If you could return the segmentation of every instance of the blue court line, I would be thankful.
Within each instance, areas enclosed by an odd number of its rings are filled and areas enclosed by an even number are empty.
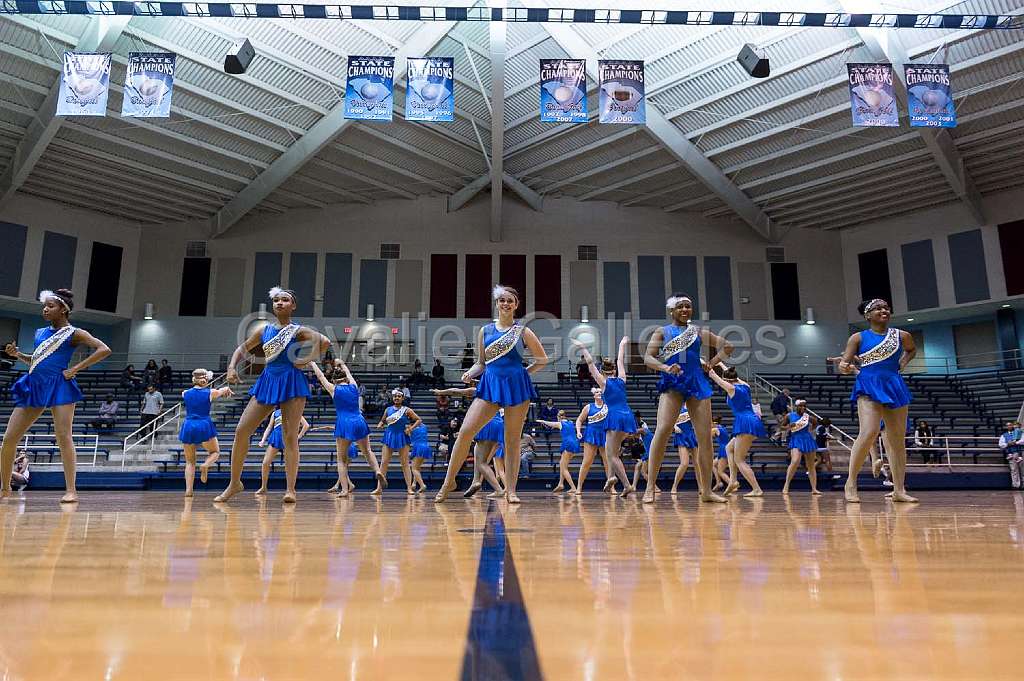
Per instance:
[[[488,508],[480,558],[477,580],[460,680],[465,681],[542,681],[543,677],[540,667],[531,626],[522,595],[502,516],[495,503],[491,501]]]

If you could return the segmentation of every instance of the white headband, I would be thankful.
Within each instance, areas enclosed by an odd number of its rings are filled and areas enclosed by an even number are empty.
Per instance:
[[[206,369],[197,369],[192,372],[193,374],[193,379],[201,377],[205,377],[207,381],[212,380],[213,376],[213,371]]]
[[[806,405],[806,400],[802,399],[799,399],[794,402],[795,406]]]
[[[495,285],[492,290],[492,299],[496,301],[503,293],[507,293],[512,296],[518,300],[518,296],[505,286]]]
[[[293,302],[296,302],[294,294],[289,291],[282,288],[278,286],[274,286],[269,290],[268,294],[270,299],[272,300],[279,295],[287,295],[291,298]]]
[[[682,301],[685,300],[692,302],[690,298],[686,296],[672,296],[666,300],[666,309],[672,309]]]
[[[392,396],[393,395],[400,395],[404,397],[404,393],[401,389],[397,388],[396,388],[391,391]]]
[[[871,312],[880,307],[889,307],[888,303],[885,300],[878,298],[870,300],[865,307],[865,313]]]
[[[48,290],[43,290],[39,293],[38,302],[45,303],[50,298],[56,299],[66,311],[70,312],[70,306],[64,298],[52,291]]]

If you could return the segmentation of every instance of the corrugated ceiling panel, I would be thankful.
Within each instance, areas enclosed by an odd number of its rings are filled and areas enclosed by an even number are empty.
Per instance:
[[[622,132],[619,126],[601,125],[594,124],[573,126],[556,124],[542,124],[546,126],[557,126],[567,132],[544,143],[531,148],[521,153],[506,159],[505,163],[510,172],[521,172],[563,154],[571,154],[583,147]],[[653,144],[653,139],[641,127],[637,126],[635,132],[623,139],[640,139],[641,148]],[[622,140],[608,144],[613,149]]]
[[[568,178],[604,165],[621,163],[632,164],[650,155],[649,150],[658,148],[652,146],[650,141],[644,136],[633,136],[616,142],[578,156],[573,156],[557,164],[526,175],[521,175],[521,179],[532,186],[543,187],[544,184]],[[641,152],[645,152],[638,158],[633,157]]]

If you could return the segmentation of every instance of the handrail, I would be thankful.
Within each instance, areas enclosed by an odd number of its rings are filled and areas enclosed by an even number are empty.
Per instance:
[[[774,398],[783,391],[766,379],[755,373],[751,372],[750,376],[752,382]],[[851,451],[856,438],[850,435],[837,426],[830,425],[831,430],[838,434],[842,437],[833,440],[846,450]],[[819,422],[824,418],[812,410],[808,408],[807,412],[814,416]],[[845,438],[845,442],[842,438]]]
[[[148,441],[150,454],[152,453],[157,435],[161,431],[170,423],[177,424],[180,420],[183,410],[183,403],[179,402],[172,407],[159,414],[154,420],[140,427],[125,437],[123,445],[121,469],[124,470],[128,456],[128,452],[135,449]],[[209,387],[216,388],[226,383],[227,371],[214,377],[209,383]],[[247,360],[236,372],[240,374],[252,367],[252,360]],[[134,436],[135,442],[128,443]]]

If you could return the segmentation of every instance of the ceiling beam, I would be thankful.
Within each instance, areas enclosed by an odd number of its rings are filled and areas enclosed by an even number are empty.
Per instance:
[[[562,187],[573,184],[578,181],[611,170],[620,169],[627,163],[634,162],[663,150],[662,145],[651,145],[652,146],[632,153],[623,158],[618,158],[556,181],[551,181],[541,177],[527,178],[530,180],[539,183],[546,195]]]
[[[505,87],[504,81],[507,33],[507,24],[503,22],[491,22],[489,26],[489,40],[491,67],[491,146],[490,178],[491,182],[490,211],[490,242],[501,242],[503,233],[502,224],[502,211],[504,176],[504,133]],[[505,7],[504,0],[497,0],[496,5],[501,8]]]
[[[956,148],[956,144],[947,129],[918,128],[917,131],[950,186],[979,226],[986,223],[982,199]],[[856,29],[869,52],[876,60],[892,62],[898,81],[896,95],[901,108],[905,108],[907,98],[904,65],[912,61],[897,30],[879,29],[861,27]],[[839,0],[847,12],[854,4],[851,0]]]
[[[463,187],[455,193],[448,197],[448,211],[453,212],[460,209],[482,190],[490,184],[492,176],[488,173],[478,177]],[[538,212],[542,211],[543,199],[539,194],[511,175],[505,172],[502,178],[504,186],[520,197],[529,207]]]
[[[597,188],[581,195],[576,198],[579,200],[585,200],[615,191],[627,186],[650,179],[657,176],[678,169],[682,164],[676,161],[665,166],[634,175],[612,183],[604,187]]]
[[[775,237],[770,218],[691,142],[687,139],[686,135],[648,102],[647,111],[647,129],[665,148],[670,154],[686,168],[693,177],[701,182],[731,208],[757,234],[766,240],[773,241]],[[600,56],[570,25],[544,24],[545,28],[567,53],[586,58],[587,69],[594,81],[598,80],[597,65]]]
[[[241,191],[211,219],[210,236],[215,238],[223,234],[247,213],[258,205],[308,161],[314,158],[322,149],[354,123],[344,118],[344,102],[339,102],[302,137]],[[396,54],[395,80],[401,80],[406,75],[406,57],[427,54],[456,24],[452,22],[425,23]]]
[[[21,185],[25,182],[64,122],[64,118],[55,115],[61,80],[59,76],[33,118],[8,167],[0,178],[0,208],[10,200]],[[131,19],[127,16],[91,17],[75,45],[75,50],[85,52],[110,52]]]
[[[314,158],[309,161],[310,165],[322,168],[329,171],[346,176],[368,185],[373,186],[405,199],[412,200],[416,198],[416,194],[395,186],[393,183],[385,182],[350,169],[319,158]]]

